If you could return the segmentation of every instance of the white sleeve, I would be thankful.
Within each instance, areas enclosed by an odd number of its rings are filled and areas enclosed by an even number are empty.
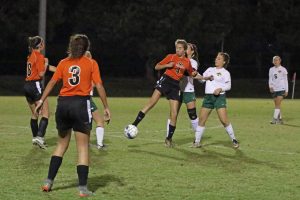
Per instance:
[[[288,83],[288,73],[286,69],[285,70],[285,81],[284,79],[285,85],[285,92],[288,92],[289,88]]]
[[[203,74],[204,77],[209,76],[210,66]]]
[[[197,61],[196,61],[192,59],[191,60],[191,65],[193,69],[197,71],[198,69],[198,65]]]
[[[222,86],[222,91],[229,91],[231,88],[231,77],[229,72],[227,70],[227,74],[226,72],[224,79],[225,77],[225,82],[223,88]]]
[[[273,88],[273,84],[272,77],[273,79],[272,74],[272,70],[271,69],[273,68],[270,68],[269,71],[269,88]]]

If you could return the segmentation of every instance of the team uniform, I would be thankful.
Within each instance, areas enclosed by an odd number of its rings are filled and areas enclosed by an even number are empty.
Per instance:
[[[32,104],[40,99],[42,95],[43,90],[41,82],[41,78],[39,75],[40,72],[44,72],[46,69],[44,56],[39,52],[35,50],[34,49],[28,58],[27,63],[27,69],[25,82],[24,87],[25,96],[27,100],[30,104]]]
[[[215,108],[217,109],[222,108],[226,108],[226,99],[225,92],[231,89],[231,77],[229,72],[224,68],[218,69],[215,67],[209,67],[203,74],[203,76],[207,77],[212,76],[214,77],[214,80],[210,81],[206,81],[205,92],[205,94],[202,106],[203,107],[210,109],[214,109]],[[215,95],[213,94],[216,89],[219,89],[217,88],[222,88],[222,90],[219,95]]]
[[[90,91],[92,90],[92,86],[91,79],[95,84],[102,83],[100,76],[98,65],[96,61],[92,61],[89,57],[84,56],[78,59],[74,59],[68,58],[64,59],[58,64],[57,69],[52,78],[52,80],[58,81],[62,79],[63,81],[63,85],[60,91],[56,112],[56,122],[59,133],[63,133],[67,130],[72,128],[75,131],[85,133],[89,133],[92,127],[91,125],[92,119],[90,97]]]
[[[167,68],[165,72],[162,77],[158,80],[156,85],[155,88],[156,89],[161,93],[166,96],[166,97],[169,101],[170,99],[180,101],[181,97],[180,96],[180,91],[179,82],[183,77],[185,72],[186,72],[190,75],[192,75],[193,69],[191,65],[191,63],[189,59],[185,57],[181,58],[176,54],[168,54],[160,63],[159,61],[159,65],[163,65],[167,64],[171,62],[174,62],[174,67],[170,68]]]
[[[269,88],[273,88],[274,92],[272,93],[272,97],[283,96],[285,92],[288,92],[288,79],[287,77],[288,73],[286,69],[282,66],[276,67],[274,66],[270,68],[269,73]]]

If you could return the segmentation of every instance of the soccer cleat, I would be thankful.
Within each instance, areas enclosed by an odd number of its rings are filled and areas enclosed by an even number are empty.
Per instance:
[[[107,145],[104,144],[102,145],[97,144],[96,148],[99,150],[106,150],[107,149]]]
[[[280,125],[284,124],[283,120],[281,119],[277,119],[277,124],[281,124]]]
[[[95,195],[95,193],[92,193],[94,192],[88,190],[87,187],[88,186],[78,186],[79,194],[80,197],[87,197]]]
[[[239,144],[237,140],[235,139],[232,140],[233,146],[235,148],[239,148]]]
[[[32,143],[33,145],[37,145],[36,142],[36,137],[33,137],[32,139]]]
[[[35,139],[34,143],[40,147],[42,149],[46,149],[47,147],[46,143],[45,142],[43,137],[41,137],[37,136]]]
[[[49,179],[46,179],[44,182],[44,183],[41,188],[42,188],[42,191],[45,192],[50,192],[52,188],[53,184],[53,181]]]
[[[270,124],[278,124],[278,120],[274,118],[273,118],[271,122],[270,120]]]
[[[175,147],[174,146],[174,145],[172,141],[172,137],[171,139],[166,138],[165,141],[165,146],[169,148]]]
[[[194,148],[201,148],[202,146],[203,145],[199,142],[196,142],[194,141],[191,147]]]

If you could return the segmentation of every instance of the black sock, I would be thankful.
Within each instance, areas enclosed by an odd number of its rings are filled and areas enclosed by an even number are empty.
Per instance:
[[[38,132],[38,120],[36,119],[32,119],[31,117],[30,123],[32,132],[32,136],[35,137],[37,136]]]
[[[175,131],[176,127],[171,125],[170,123],[169,125],[169,130],[167,138],[168,140],[172,139],[172,137]]]
[[[44,137],[45,136],[46,130],[48,123],[48,118],[42,117],[39,124],[38,133],[37,135],[40,137]]]
[[[55,179],[53,178],[55,178],[58,171],[61,165],[62,161],[62,157],[56,156],[52,156],[50,162],[48,174],[48,179],[53,180]]]
[[[79,186],[86,186],[87,184],[88,175],[89,171],[89,166],[83,165],[77,165],[77,171],[79,182]]]
[[[145,115],[146,114],[141,111],[140,110],[135,120],[132,124],[132,125],[137,126],[142,120],[145,116]]]

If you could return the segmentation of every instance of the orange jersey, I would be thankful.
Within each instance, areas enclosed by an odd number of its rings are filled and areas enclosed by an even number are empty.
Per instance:
[[[44,72],[46,70],[45,67],[45,60],[43,55],[39,52],[35,50],[34,49],[30,55],[27,60],[27,64],[26,81],[40,80],[41,78],[39,75],[40,72]]]
[[[164,65],[170,63],[170,62],[174,62],[174,64],[172,68],[166,68],[165,74],[170,77],[174,79],[179,81],[183,76],[185,71],[187,71],[189,75],[191,75],[193,71],[193,69],[192,67],[189,59],[185,57],[181,58],[176,54],[168,54],[163,60],[159,62],[160,65]]]
[[[57,67],[56,71],[51,79],[57,81],[63,79],[63,85],[60,91],[60,96],[88,96],[92,88],[92,80],[95,84],[102,83],[101,79],[98,65],[96,61],[85,56],[74,59],[70,58],[66,58],[60,61]]]

